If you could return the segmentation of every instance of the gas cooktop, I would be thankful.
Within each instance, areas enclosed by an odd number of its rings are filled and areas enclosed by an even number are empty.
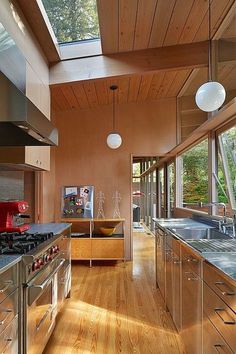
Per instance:
[[[26,233],[28,232],[23,233],[11,232],[12,233],[6,232],[2,232],[4,233],[0,233],[0,254],[25,254],[33,250],[40,244],[52,238],[55,235],[51,232],[45,233]]]

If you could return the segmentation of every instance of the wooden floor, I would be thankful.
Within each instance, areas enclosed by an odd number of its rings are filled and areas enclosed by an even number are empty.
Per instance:
[[[163,300],[155,286],[154,277],[154,237],[145,233],[134,233],[134,262],[126,262],[126,268],[122,263],[114,264],[101,263],[90,269],[87,265],[73,265],[72,294],[71,299],[67,299],[63,310],[59,315],[55,330],[43,354],[95,353],[102,354],[132,353],[175,354],[184,353],[179,336],[176,331],[168,312],[165,311]]]

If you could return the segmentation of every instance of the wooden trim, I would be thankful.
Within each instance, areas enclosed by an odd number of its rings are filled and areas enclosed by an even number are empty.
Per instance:
[[[26,19],[34,33],[34,34],[38,41],[49,63],[57,62],[60,61],[60,52],[58,43],[50,23],[43,5],[40,0],[17,0],[17,4],[18,3]]]
[[[233,119],[229,122],[220,126],[221,127],[217,127],[217,129],[215,129],[216,136],[217,135],[218,135],[234,126],[235,124],[236,126],[236,118],[234,119]]]
[[[180,45],[142,50],[125,53],[121,53],[69,60],[57,63],[52,66],[50,70],[50,84],[51,86],[69,83],[102,78],[118,76],[131,75],[137,73],[151,72],[190,68],[203,67],[207,66],[208,60],[208,41],[204,41],[202,42]]]
[[[192,134],[188,137],[181,143],[177,145],[163,157],[153,165],[142,173],[142,176],[145,176],[149,174],[156,168],[163,167],[164,163],[168,161],[199,141],[211,131],[216,129],[226,123],[230,121],[231,122],[227,124],[232,124],[232,120],[235,119],[236,113],[236,97],[225,106],[206,121],[196,129],[194,130]]]
[[[223,33],[226,29],[230,23],[234,15],[234,13],[236,9],[236,2],[234,1],[231,6],[228,12],[224,18],[220,26],[214,35],[212,39],[215,40],[216,40],[220,39]]]
[[[189,76],[186,81],[179,93],[177,97],[179,98],[180,97],[184,96],[185,93],[189,87],[193,80],[195,78],[199,71],[199,69],[194,69]],[[208,65],[209,64],[205,65],[208,66]]]

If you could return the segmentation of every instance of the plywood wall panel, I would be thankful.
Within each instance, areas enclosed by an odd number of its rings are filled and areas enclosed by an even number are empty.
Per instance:
[[[130,238],[131,232],[130,228],[131,212],[131,154],[138,156],[151,156],[162,155],[176,144],[176,108],[175,99],[163,99],[155,102],[121,104],[117,106],[116,117],[116,125],[123,139],[123,145],[116,151],[109,149],[106,144],[106,138],[112,126],[111,113],[111,107],[107,105],[89,109],[76,110],[58,113],[55,116],[60,138],[60,144],[56,149],[56,184],[55,188],[56,218],[60,219],[61,186],[70,185],[90,184],[95,186],[95,197],[101,189],[105,194],[105,217],[113,217],[113,194],[117,189],[121,194],[121,216],[126,219],[126,255],[130,258]],[[95,217],[97,210],[97,205],[95,201]]]

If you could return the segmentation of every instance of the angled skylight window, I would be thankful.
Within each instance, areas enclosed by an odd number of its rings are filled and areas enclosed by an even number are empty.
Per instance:
[[[44,6],[50,22],[58,42],[60,44],[90,40],[98,39],[100,37],[99,30],[98,18],[96,0],[41,0]]]

